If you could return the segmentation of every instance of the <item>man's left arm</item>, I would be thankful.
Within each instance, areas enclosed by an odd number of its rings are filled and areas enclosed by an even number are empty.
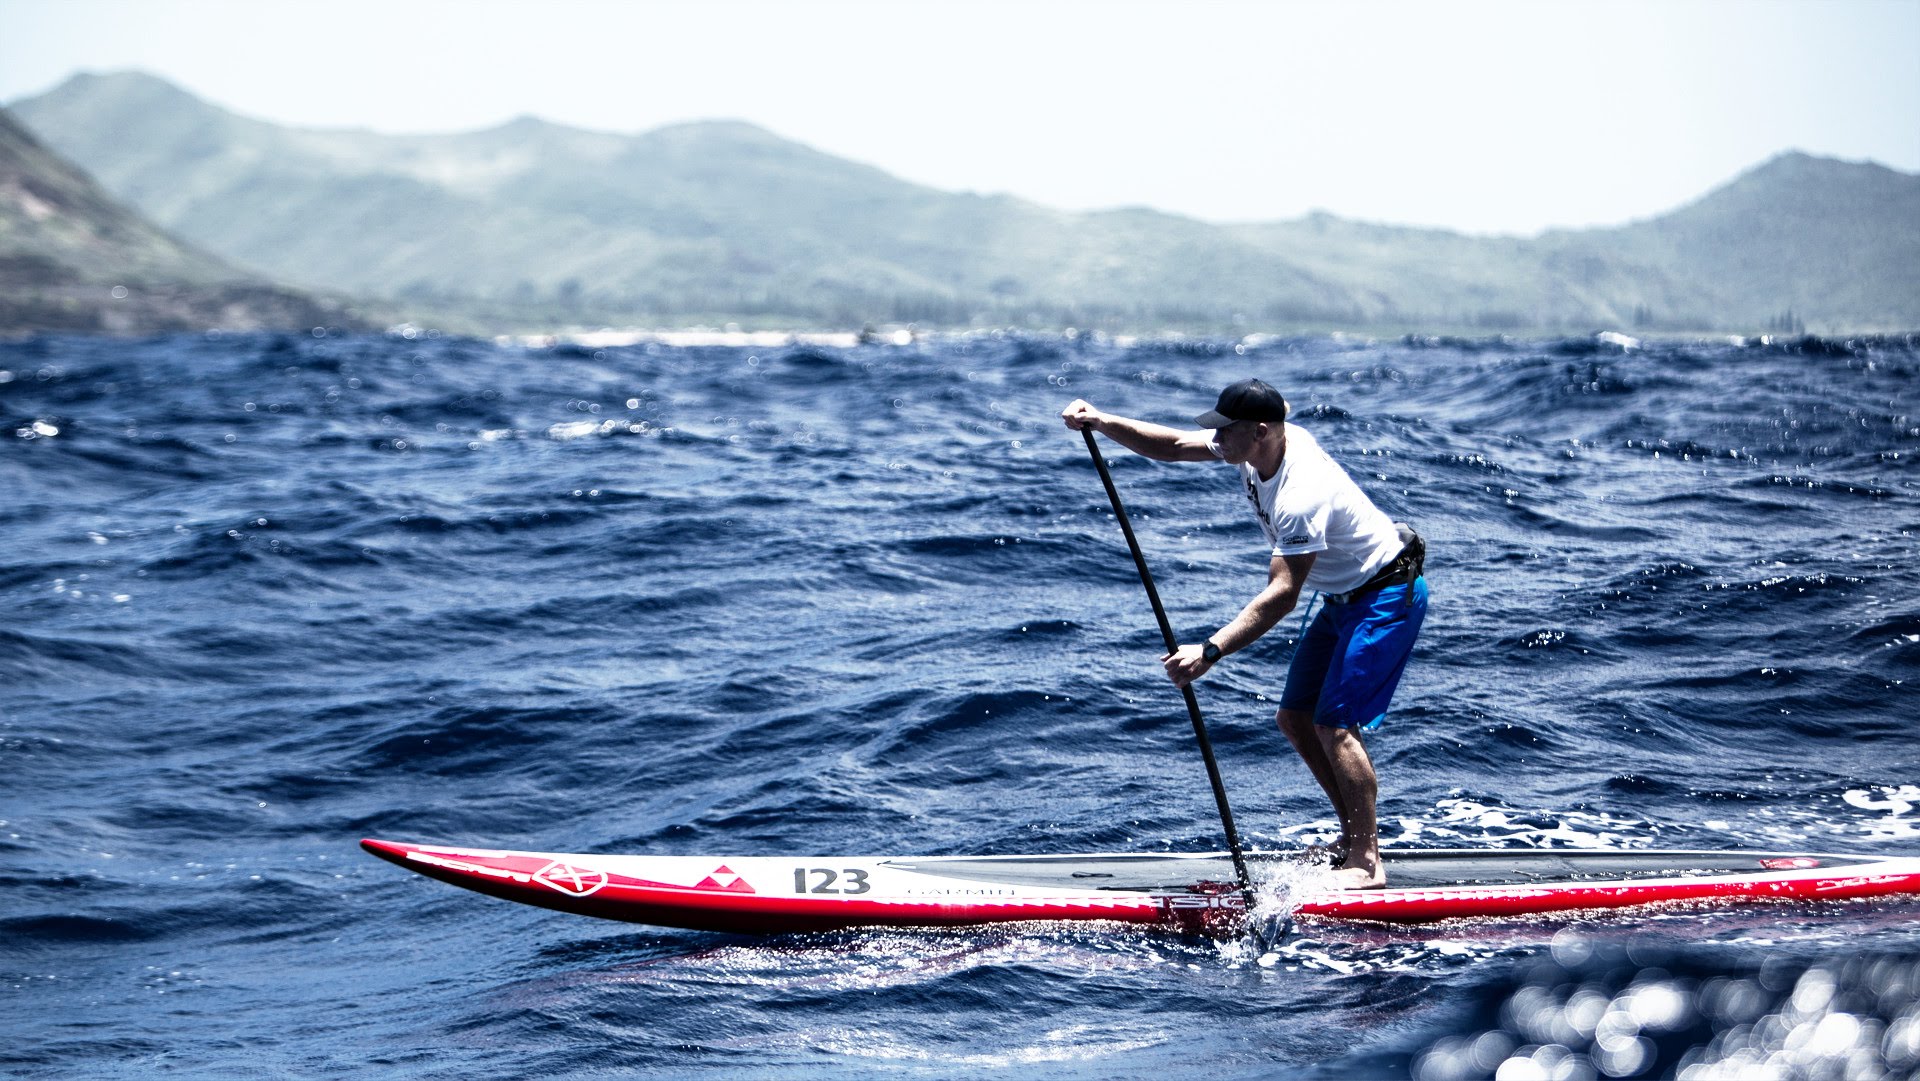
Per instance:
[[[1268,585],[1245,606],[1236,618],[1207,640],[1219,648],[1219,656],[1226,656],[1245,648],[1273,627],[1297,605],[1304,581],[1315,560],[1316,552],[1298,555],[1276,555],[1271,559]],[[1205,658],[1205,642],[1183,646],[1161,658],[1168,675],[1177,685],[1185,686],[1206,673],[1216,663]]]

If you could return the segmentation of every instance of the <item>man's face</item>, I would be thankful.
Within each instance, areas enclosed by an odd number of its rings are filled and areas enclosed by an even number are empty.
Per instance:
[[[1264,426],[1260,421],[1233,421],[1225,427],[1216,429],[1215,436],[1226,462],[1238,465],[1246,462],[1250,456]]]

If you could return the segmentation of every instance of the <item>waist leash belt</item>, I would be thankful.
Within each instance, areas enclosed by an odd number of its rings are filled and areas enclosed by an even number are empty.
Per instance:
[[[1395,522],[1395,527],[1402,544],[1401,550],[1389,563],[1363,584],[1345,593],[1324,595],[1324,600],[1331,603],[1345,604],[1370,593],[1391,586],[1411,583],[1423,575],[1425,550],[1424,540],[1408,523]],[[1407,604],[1411,603],[1413,591],[1407,590]]]

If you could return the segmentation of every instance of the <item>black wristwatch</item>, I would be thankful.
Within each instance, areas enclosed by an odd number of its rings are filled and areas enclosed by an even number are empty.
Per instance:
[[[1219,646],[1209,639],[1205,642],[1202,652],[1202,659],[1209,664],[1215,663],[1222,657],[1222,652]]]

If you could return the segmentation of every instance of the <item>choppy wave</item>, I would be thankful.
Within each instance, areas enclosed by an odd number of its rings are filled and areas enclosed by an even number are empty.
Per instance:
[[[1913,338],[1701,342],[1295,339],[1144,342],[988,334],[871,346],[530,348],[445,338],[235,335],[120,341],[60,337],[0,345],[1,625],[0,981],[17,1032],[0,1061],[33,1074],[382,1072],[424,1077],[655,1072],[1157,1075],[1206,1061],[1211,1075],[1467,1076],[1521,1057],[1544,1074],[1659,1073],[1783,1049],[1719,1023],[1710,989],[1754,983],[1772,1016],[1861,1035],[1877,1024],[1884,1067],[1905,1069],[1911,1008],[1852,999],[1920,951],[1911,905],[1624,914],[1600,920],[1388,930],[1317,926],[1264,961],[1167,936],[1044,928],[748,940],[597,924],[489,902],[363,859],[352,845],[363,834],[567,851],[967,853],[1218,848],[1218,826],[1182,710],[1153,663],[1159,641],[1082,442],[1055,419],[1068,399],[1179,424],[1235,377],[1266,377],[1378,501],[1429,536],[1434,609],[1394,714],[1376,738],[1386,839],[1406,846],[1746,847],[1920,851],[1916,472],[1920,347]],[[1115,456],[1112,465],[1177,626],[1191,634],[1223,623],[1261,583],[1265,560],[1226,473]],[[1297,617],[1214,673],[1201,695],[1243,832],[1262,846],[1325,840],[1333,821],[1270,721]],[[1618,1030],[1618,1058],[1594,1033],[1533,1032],[1531,1003],[1636,1014],[1652,986],[1695,995],[1685,1025]],[[1663,959],[1561,956],[1562,932],[1658,943]],[[1834,987],[1820,1016],[1800,1000],[1807,980]]]

